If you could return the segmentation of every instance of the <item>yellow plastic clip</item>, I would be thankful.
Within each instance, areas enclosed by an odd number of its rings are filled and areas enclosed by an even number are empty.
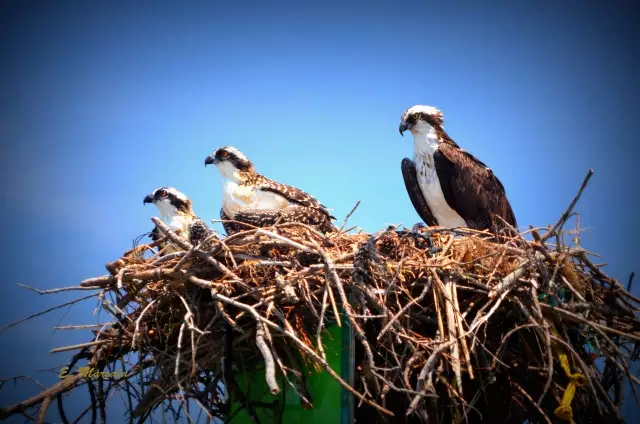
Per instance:
[[[570,381],[566,388],[562,399],[560,405],[555,409],[554,413],[556,416],[573,424],[573,413],[571,403],[574,397],[576,391],[576,387],[583,387],[587,382],[586,377],[580,373],[571,373],[568,357],[564,350],[556,345],[554,348],[556,355],[561,365]]]

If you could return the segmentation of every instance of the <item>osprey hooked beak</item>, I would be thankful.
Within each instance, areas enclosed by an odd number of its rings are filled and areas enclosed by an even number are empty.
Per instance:
[[[413,128],[413,124],[407,123],[406,121],[402,120],[399,127],[399,131],[402,136],[404,136],[404,132]]]
[[[147,195],[144,197],[143,204],[143,205],[149,203],[153,203],[154,201],[153,196],[151,195]]]
[[[204,163],[205,163],[205,168],[208,165],[214,164],[215,162],[215,160],[213,156],[207,156]]]

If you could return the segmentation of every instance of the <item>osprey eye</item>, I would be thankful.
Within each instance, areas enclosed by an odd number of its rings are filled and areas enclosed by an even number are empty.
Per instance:
[[[224,158],[229,156],[229,153],[226,151],[221,151],[220,154],[220,156]]]
[[[167,195],[167,191],[165,190],[161,190],[160,192],[159,190],[159,195],[162,197],[166,197]]]
[[[414,113],[412,116],[413,119],[417,121],[419,117],[419,114],[418,113]]]

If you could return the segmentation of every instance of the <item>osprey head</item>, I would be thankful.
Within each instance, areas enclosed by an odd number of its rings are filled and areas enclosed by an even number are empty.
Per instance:
[[[239,171],[249,171],[253,169],[253,166],[246,156],[236,148],[232,146],[225,146],[214,151],[211,155],[206,157],[205,162],[205,166],[212,164],[216,165],[216,166],[223,176],[230,178],[234,178],[234,175]]]
[[[158,208],[162,216],[173,216],[179,213],[186,214],[192,214],[192,208],[190,199],[183,193],[172,187],[161,187],[144,197],[143,204],[152,203]]]
[[[410,130],[413,134],[420,133],[426,133],[430,128],[443,127],[443,113],[435,107],[420,105],[415,105],[405,111],[402,116],[399,128],[399,131],[402,136],[405,131]]]

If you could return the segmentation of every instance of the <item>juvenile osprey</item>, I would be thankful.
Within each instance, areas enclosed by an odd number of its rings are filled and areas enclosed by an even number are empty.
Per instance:
[[[414,160],[403,158],[401,166],[406,188],[414,208],[427,225],[450,228],[459,227],[467,227],[480,230],[488,229],[495,233],[505,226],[498,216],[513,227],[517,227],[516,219],[501,182],[485,164],[458,146],[443,129],[443,113],[434,107],[417,105],[410,108],[403,113],[399,129],[401,136],[406,130],[410,130],[414,137]]]
[[[249,224],[258,227],[269,226],[277,223],[292,222],[299,222],[313,226],[323,232],[332,232],[337,231],[331,220],[335,219],[326,208],[310,195],[299,189],[273,181],[256,172],[254,166],[236,147],[227,146],[218,149],[205,159],[205,165],[215,164],[223,177],[223,204],[220,214],[222,220],[233,220]],[[230,223],[223,223],[226,233],[230,234],[251,227]]]
[[[155,190],[144,198],[143,204],[152,203],[157,207],[160,212],[160,218],[168,227],[174,231],[180,230],[180,235],[186,239],[193,245],[197,245],[213,233],[206,225],[203,221],[194,214],[191,200],[181,192],[174,188],[170,187],[162,187]],[[161,235],[160,231],[156,226],[150,235],[153,241],[157,240]],[[164,252],[169,253],[182,250],[171,243]]]

